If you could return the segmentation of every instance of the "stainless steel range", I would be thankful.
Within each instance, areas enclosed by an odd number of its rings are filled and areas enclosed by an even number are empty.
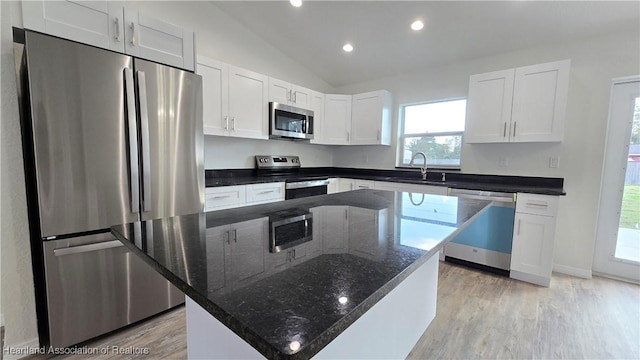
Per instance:
[[[329,181],[327,176],[307,175],[300,172],[301,164],[298,156],[292,156],[256,155],[256,166],[258,175],[263,176],[276,176],[285,178],[285,199],[292,199],[318,195],[327,194],[327,190]]]

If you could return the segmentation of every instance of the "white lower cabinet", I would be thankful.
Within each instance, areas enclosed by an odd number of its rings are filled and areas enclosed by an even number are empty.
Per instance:
[[[321,206],[322,221],[318,223],[321,224],[322,244],[323,252],[327,254],[338,253],[347,253],[349,236],[349,207],[336,205],[337,206]]]
[[[552,196],[525,194],[518,193],[517,197],[510,269],[510,277],[520,280],[548,287],[550,283],[552,271],[558,196]]]
[[[244,205],[246,201],[246,187],[242,184],[237,186],[211,187],[205,189],[205,211],[219,210],[238,207]]]
[[[245,185],[210,187],[205,189],[205,211],[219,210],[266,203],[284,200],[285,196],[284,182],[276,183],[265,183]]]
[[[285,199],[285,185],[282,181],[278,183],[270,183],[252,184],[246,186],[246,201],[247,205],[252,205],[280,201]]]
[[[344,178],[340,178],[338,184],[338,192],[342,192],[355,190],[355,181],[354,179]]]
[[[329,182],[327,189],[327,193],[330,194],[339,192],[339,183],[340,179],[336,178],[331,178],[330,177]]]

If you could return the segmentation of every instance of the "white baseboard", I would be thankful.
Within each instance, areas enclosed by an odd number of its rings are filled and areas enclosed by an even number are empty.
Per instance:
[[[39,338],[35,338],[25,342],[17,344],[5,344],[5,349],[9,348],[14,349],[26,349],[19,354],[10,354],[3,351],[3,360],[17,360],[29,356],[28,349],[33,349],[33,351],[37,351],[40,347],[39,346]],[[6,332],[5,334],[5,341],[6,339]]]
[[[587,279],[592,279],[592,271],[584,269],[576,268],[564,265],[554,264],[553,267],[553,272],[555,272],[568,275],[582,278]]]

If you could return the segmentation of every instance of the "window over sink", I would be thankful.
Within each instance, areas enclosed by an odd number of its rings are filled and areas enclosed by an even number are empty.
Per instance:
[[[399,130],[400,138],[398,142],[398,166],[402,167],[409,166],[412,156],[417,152],[424,152],[427,158],[427,166],[437,168],[460,169],[462,138],[464,133],[466,112],[466,99],[455,99],[412,104],[400,105],[400,126]],[[423,166],[423,157],[417,157],[414,162],[415,166]]]

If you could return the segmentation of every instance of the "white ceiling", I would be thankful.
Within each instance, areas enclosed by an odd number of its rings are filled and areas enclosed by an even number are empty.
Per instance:
[[[212,1],[215,5],[272,45],[335,87],[415,71],[429,67],[527,48],[556,43],[561,43],[626,29],[640,33],[640,1],[619,2],[607,1],[500,1],[496,2],[476,1],[305,1],[301,8],[294,8],[286,1]],[[418,18],[423,19],[426,27],[418,33],[409,29],[410,23]],[[351,54],[340,50],[345,42],[351,42],[355,49]]]

